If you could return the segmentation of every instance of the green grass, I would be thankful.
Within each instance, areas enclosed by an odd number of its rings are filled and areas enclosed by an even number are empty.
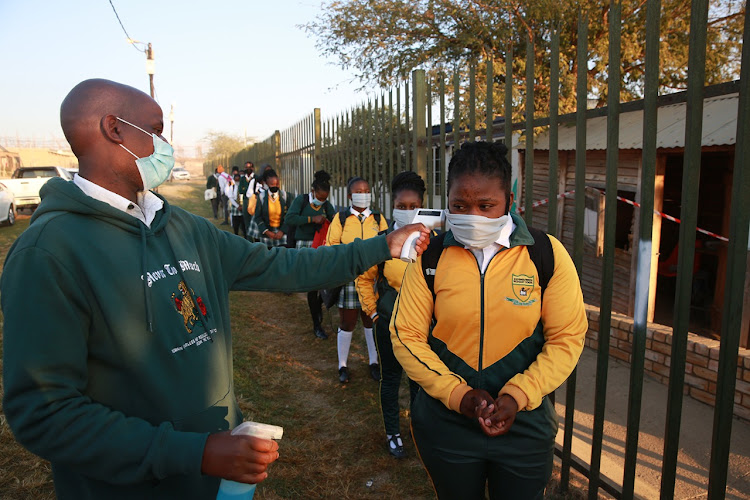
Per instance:
[[[355,331],[350,358],[352,378],[349,384],[342,385],[338,382],[335,334],[323,342],[314,337],[304,294],[287,295],[278,293],[232,292],[230,298],[234,344],[234,378],[237,397],[246,419],[284,426],[284,436],[280,443],[280,459],[271,467],[269,479],[260,485],[256,494],[257,499],[300,498],[390,498],[407,499],[434,498],[431,486],[409,438],[404,442],[410,457],[398,461],[387,453],[377,394],[377,384],[369,377],[366,350],[361,325]],[[49,464],[21,448],[14,440],[0,408],[0,499],[55,498]],[[166,185],[160,190],[172,203],[204,217],[210,217],[210,205],[202,199],[202,181]],[[14,227],[0,229],[0,255],[3,259],[13,242],[28,225],[28,217],[21,217]],[[405,383],[401,392],[402,434],[408,437],[408,393]],[[339,316],[332,310],[326,320],[329,334],[334,332]],[[579,492],[565,495],[555,493],[549,498],[582,498]]]

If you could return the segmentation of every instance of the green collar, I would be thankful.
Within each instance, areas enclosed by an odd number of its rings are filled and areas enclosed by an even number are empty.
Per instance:
[[[518,246],[529,246],[535,243],[533,236],[529,233],[527,225],[521,216],[511,211],[511,218],[516,227],[509,239],[511,248]],[[466,246],[456,241],[450,229],[446,234],[444,242],[444,246],[457,246],[464,247]]]

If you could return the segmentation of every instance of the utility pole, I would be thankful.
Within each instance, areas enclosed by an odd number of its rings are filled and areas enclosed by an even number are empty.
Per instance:
[[[150,88],[150,94],[152,98],[155,98],[154,83],[154,77],[155,63],[153,53],[152,44],[148,43],[146,54],[147,55],[146,68],[147,72],[149,76]]]

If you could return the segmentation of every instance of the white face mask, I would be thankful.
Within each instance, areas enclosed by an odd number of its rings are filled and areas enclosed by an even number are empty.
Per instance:
[[[394,209],[393,212],[392,217],[397,226],[400,228],[405,226],[411,224],[418,210],[414,209],[410,210]]]
[[[453,235],[458,242],[475,249],[482,249],[497,241],[500,237],[503,230],[511,227],[511,217],[507,214],[497,218],[489,218],[476,215],[454,214],[446,211],[447,229],[452,231]]]
[[[352,193],[351,198],[353,206],[366,209],[369,208],[371,201],[371,193]]]

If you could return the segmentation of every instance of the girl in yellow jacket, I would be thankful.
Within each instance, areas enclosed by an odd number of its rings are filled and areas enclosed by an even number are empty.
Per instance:
[[[370,209],[371,197],[370,184],[359,176],[348,180],[348,196],[352,206],[347,210],[336,215],[330,225],[327,235],[327,245],[348,244],[357,239],[369,239],[388,228],[384,217]],[[348,365],[348,358],[353,331],[356,325],[358,315],[361,315],[368,351],[371,377],[377,381],[381,378],[372,326],[372,319],[361,310],[354,282],[350,282],[341,289],[338,302],[340,325],[337,335],[337,341],[339,368],[339,379],[341,383],[348,383],[350,376]]]
[[[503,144],[467,143],[453,157],[449,165],[447,231],[444,237],[432,238],[430,246],[442,243],[438,260],[420,258],[406,270],[390,327],[394,353],[409,377],[421,386],[412,406],[412,429],[414,441],[440,499],[483,499],[487,487],[491,498],[541,499],[552,469],[557,416],[547,395],[563,383],[578,363],[588,325],[577,273],[568,253],[556,238],[528,228],[520,217],[509,213],[513,198],[510,188],[511,168],[505,157],[507,150]]]
[[[406,456],[400,432],[399,413],[399,391],[403,370],[393,354],[389,329],[393,308],[407,264],[399,259],[391,259],[378,266],[374,266],[356,279],[356,285],[362,309],[375,323],[375,334],[381,372],[380,397],[381,408],[389,453],[399,459]],[[417,209],[422,208],[424,194],[426,189],[423,179],[415,172],[407,171],[400,173],[393,178],[391,188],[391,195],[393,202],[393,222],[386,232],[393,231],[411,223]],[[415,397],[419,386],[409,379],[411,399]]]

